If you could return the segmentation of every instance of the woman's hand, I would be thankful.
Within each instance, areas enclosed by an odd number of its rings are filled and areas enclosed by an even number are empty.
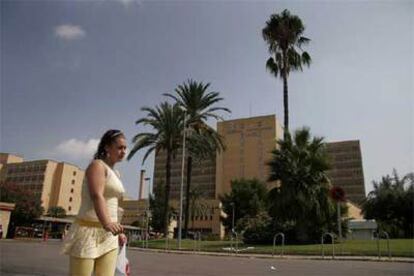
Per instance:
[[[119,245],[120,247],[127,243],[127,238],[125,234],[121,233],[121,235],[120,233],[118,237]]]
[[[112,222],[105,225],[104,224],[104,229],[109,232],[110,232],[114,235],[116,235],[122,233],[123,233],[123,229],[122,225],[115,222]]]

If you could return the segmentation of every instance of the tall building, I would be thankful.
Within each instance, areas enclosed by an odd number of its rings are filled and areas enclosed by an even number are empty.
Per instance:
[[[216,195],[216,167],[215,160],[206,159],[204,160],[197,160],[193,159],[192,164],[192,168],[191,185],[192,189],[196,189],[201,192],[203,198],[214,199]],[[180,196],[180,192],[182,168],[182,152],[180,149],[174,159],[172,159],[171,166],[171,181],[170,198],[172,199],[179,200]],[[155,189],[160,185],[165,185],[166,163],[166,155],[163,151],[155,155],[154,178],[154,187]],[[187,158],[185,158],[184,173],[184,190],[185,192],[187,169]]]
[[[332,168],[328,173],[332,184],[342,187],[345,190],[347,198],[355,204],[360,205],[365,198],[365,189],[360,142],[357,140],[353,140],[349,141],[344,141],[327,143],[327,152]]]
[[[216,196],[225,194],[231,192],[231,182],[233,179],[248,178],[255,178],[267,183],[269,189],[277,183],[268,183],[269,168],[266,163],[271,159],[271,152],[276,146],[277,139],[283,138],[283,131],[281,126],[274,115],[268,116],[263,116],[225,121],[217,123],[217,131],[224,139],[226,150],[217,156],[216,171]]]
[[[77,215],[80,206],[81,194],[81,188],[84,176],[84,171],[74,165],[63,162],[58,162],[51,160],[44,160],[24,161],[22,157],[5,153],[0,153],[0,160],[1,164],[0,171],[0,183],[9,183],[23,186],[28,189],[32,190],[37,197],[41,200],[45,213],[51,207],[58,206],[63,207],[66,211],[67,215]]]

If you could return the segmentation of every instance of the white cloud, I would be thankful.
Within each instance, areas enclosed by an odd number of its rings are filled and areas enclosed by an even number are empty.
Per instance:
[[[65,40],[73,40],[80,39],[86,36],[86,32],[83,30],[81,26],[66,24],[64,25],[60,25],[56,27],[55,28],[55,35],[59,38]]]
[[[54,151],[54,155],[57,155],[62,158],[67,158],[71,160],[82,160],[87,159],[89,160],[93,158],[93,155],[96,151],[99,143],[99,139],[90,139],[87,141],[82,141],[74,138],[72,139],[66,140],[57,145]]]

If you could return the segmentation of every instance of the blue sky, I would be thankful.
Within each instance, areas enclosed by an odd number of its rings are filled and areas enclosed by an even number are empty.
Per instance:
[[[260,32],[270,15],[286,9],[301,17],[306,27],[305,35],[313,40],[306,49],[314,59],[312,65],[301,73],[292,73],[289,80],[291,130],[308,125],[314,135],[323,136],[329,141],[357,139],[361,140],[366,190],[372,190],[371,181],[391,172],[395,167],[401,175],[414,170],[414,85],[414,6],[412,1],[146,1],[121,0],[68,1],[15,1],[1,0],[0,74],[1,78],[1,122],[0,151],[22,155],[26,159],[50,159],[69,162],[85,168],[92,157],[98,140],[105,130],[113,128],[123,129],[129,140],[141,129],[133,123],[144,115],[139,109],[144,106],[154,106],[163,99],[162,93],[169,92],[188,78],[211,83],[211,90],[220,91],[225,100],[220,104],[233,110],[225,119],[274,114],[283,122],[282,82],[273,78],[265,69],[265,62],[269,56]],[[133,160],[119,165],[129,197],[137,197],[139,173],[143,154],[139,153]],[[144,165],[151,177],[153,158]]]

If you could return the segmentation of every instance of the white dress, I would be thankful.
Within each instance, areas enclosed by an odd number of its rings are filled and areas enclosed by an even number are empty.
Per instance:
[[[80,258],[97,258],[114,249],[118,248],[118,237],[107,231],[100,225],[99,220],[94,209],[94,205],[90,196],[86,178],[82,187],[82,196],[80,209],[77,218],[70,228],[64,240],[64,241],[61,253]],[[102,161],[106,168],[107,174],[104,191],[104,196],[111,221],[116,222],[118,221],[118,200],[121,198],[125,191],[121,181],[116,173]],[[80,222],[91,222],[90,224],[94,224],[97,226],[88,226]]]

